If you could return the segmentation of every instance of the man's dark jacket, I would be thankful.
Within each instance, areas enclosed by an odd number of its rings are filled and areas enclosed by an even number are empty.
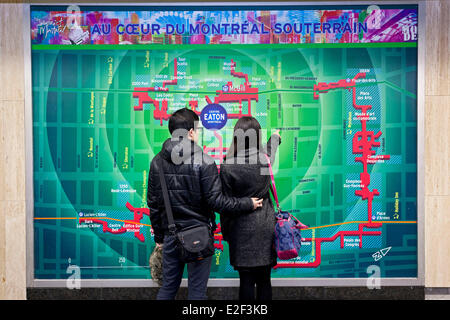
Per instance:
[[[164,143],[162,149],[151,162],[148,182],[147,203],[150,210],[150,218],[156,243],[163,243],[164,234],[168,232],[168,225],[159,176],[159,170],[163,169],[164,175],[166,180],[175,223],[178,229],[210,223],[215,230],[215,212],[233,215],[241,213],[248,213],[253,211],[253,203],[250,197],[240,198],[232,198],[222,194],[222,186],[217,167],[213,159],[204,153],[201,147],[189,139],[173,140],[169,138]]]

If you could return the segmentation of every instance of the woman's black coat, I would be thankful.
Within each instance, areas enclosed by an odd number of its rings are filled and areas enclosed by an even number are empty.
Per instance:
[[[273,165],[276,151],[281,141],[280,136],[273,134],[269,140],[265,149],[260,151],[256,148],[252,148],[238,151],[236,157],[226,159],[220,169],[223,191],[226,195],[236,197],[256,197],[264,199],[262,207],[250,213],[230,215],[224,214],[220,215],[221,228],[224,239],[229,245],[230,264],[236,268],[276,265],[276,253],[273,247],[274,227],[276,222],[274,206],[270,197],[270,189],[271,179],[268,170],[268,164],[264,153],[268,154]]]

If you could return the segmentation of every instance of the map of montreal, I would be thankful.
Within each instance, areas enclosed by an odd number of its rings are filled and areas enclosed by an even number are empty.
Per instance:
[[[216,131],[201,129],[200,146],[220,165],[230,143],[234,124],[241,116],[252,115],[260,122],[266,139],[276,130],[280,129],[282,138],[275,164],[275,177],[282,208],[289,211],[310,228],[302,230],[302,255],[296,259],[278,262],[272,277],[367,277],[366,266],[379,263],[384,277],[413,276],[417,273],[416,191],[413,187],[416,172],[415,145],[408,144],[407,137],[415,134],[415,82],[397,72],[406,65],[411,75],[415,75],[416,48],[339,48],[333,49],[309,48],[235,48],[228,46],[221,50],[195,49],[34,51],[33,55],[35,80],[34,87],[48,86],[47,94],[36,92],[35,102],[44,108],[35,109],[35,158],[40,159],[35,166],[35,223],[36,237],[59,243],[55,248],[35,248],[37,276],[46,277],[46,272],[38,272],[58,260],[61,270],[57,275],[63,278],[68,259],[82,268],[82,274],[88,278],[134,277],[149,278],[148,256],[154,245],[146,199],[149,163],[168,137],[167,122],[172,112],[185,106],[198,114],[208,104],[219,104],[226,109],[228,120],[224,128]],[[215,234],[215,254],[211,278],[233,278],[238,276],[229,264],[227,243],[223,241],[219,224]],[[43,190],[59,190],[53,199]],[[50,65],[51,73],[43,73]],[[69,81],[61,76],[70,74]],[[48,213],[56,210],[55,217]],[[58,209],[52,203],[60,203]]]

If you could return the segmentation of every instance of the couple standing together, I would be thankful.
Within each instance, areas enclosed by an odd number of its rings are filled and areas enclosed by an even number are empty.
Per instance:
[[[168,127],[172,137],[165,141],[160,152],[156,155],[151,163],[148,184],[147,200],[154,237],[157,246],[163,245],[163,283],[156,298],[162,300],[174,299],[181,282],[185,264],[180,260],[176,244],[176,238],[168,232],[168,224],[158,172],[163,169],[174,219],[177,229],[199,225],[209,225],[215,230],[215,211],[220,214],[221,229],[224,239],[229,245],[230,264],[239,272],[240,281],[239,300],[254,300],[256,287],[256,299],[269,301],[272,297],[271,278],[271,268],[276,265],[276,254],[273,243],[275,220],[274,207],[270,198],[270,178],[266,153],[272,164],[281,139],[278,132],[272,135],[264,148],[261,143],[261,126],[254,117],[243,117],[238,120],[233,131],[233,141],[220,168],[220,175],[214,160],[197,144],[199,115],[188,109],[180,109],[170,116]],[[187,263],[188,275],[188,300],[205,299],[212,258],[211,256],[200,261]]]

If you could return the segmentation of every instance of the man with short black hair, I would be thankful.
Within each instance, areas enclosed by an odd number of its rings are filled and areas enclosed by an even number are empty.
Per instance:
[[[249,213],[262,205],[262,199],[250,198],[234,198],[225,196],[222,192],[222,187],[216,164],[210,156],[204,153],[201,147],[197,144],[198,138],[198,115],[191,110],[184,108],[173,113],[169,119],[168,129],[172,136],[163,143],[162,149],[151,162],[148,183],[147,202],[150,209],[150,218],[157,247],[163,244],[163,284],[157,295],[157,299],[162,300],[174,299],[180,285],[185,264],[180,260],[176,244],[176,237],[168,232],[168,225],[159,176],[159,171],[162,170],[166,181],[175,224],[178,230],[188,227],[203,225],[210,225],[213,232],[216,228],[214,211],[225,214],[242,214]],[[188,300],[206,299],[206,292],[210,271],[212,256],[196,262],[188,263]]]

